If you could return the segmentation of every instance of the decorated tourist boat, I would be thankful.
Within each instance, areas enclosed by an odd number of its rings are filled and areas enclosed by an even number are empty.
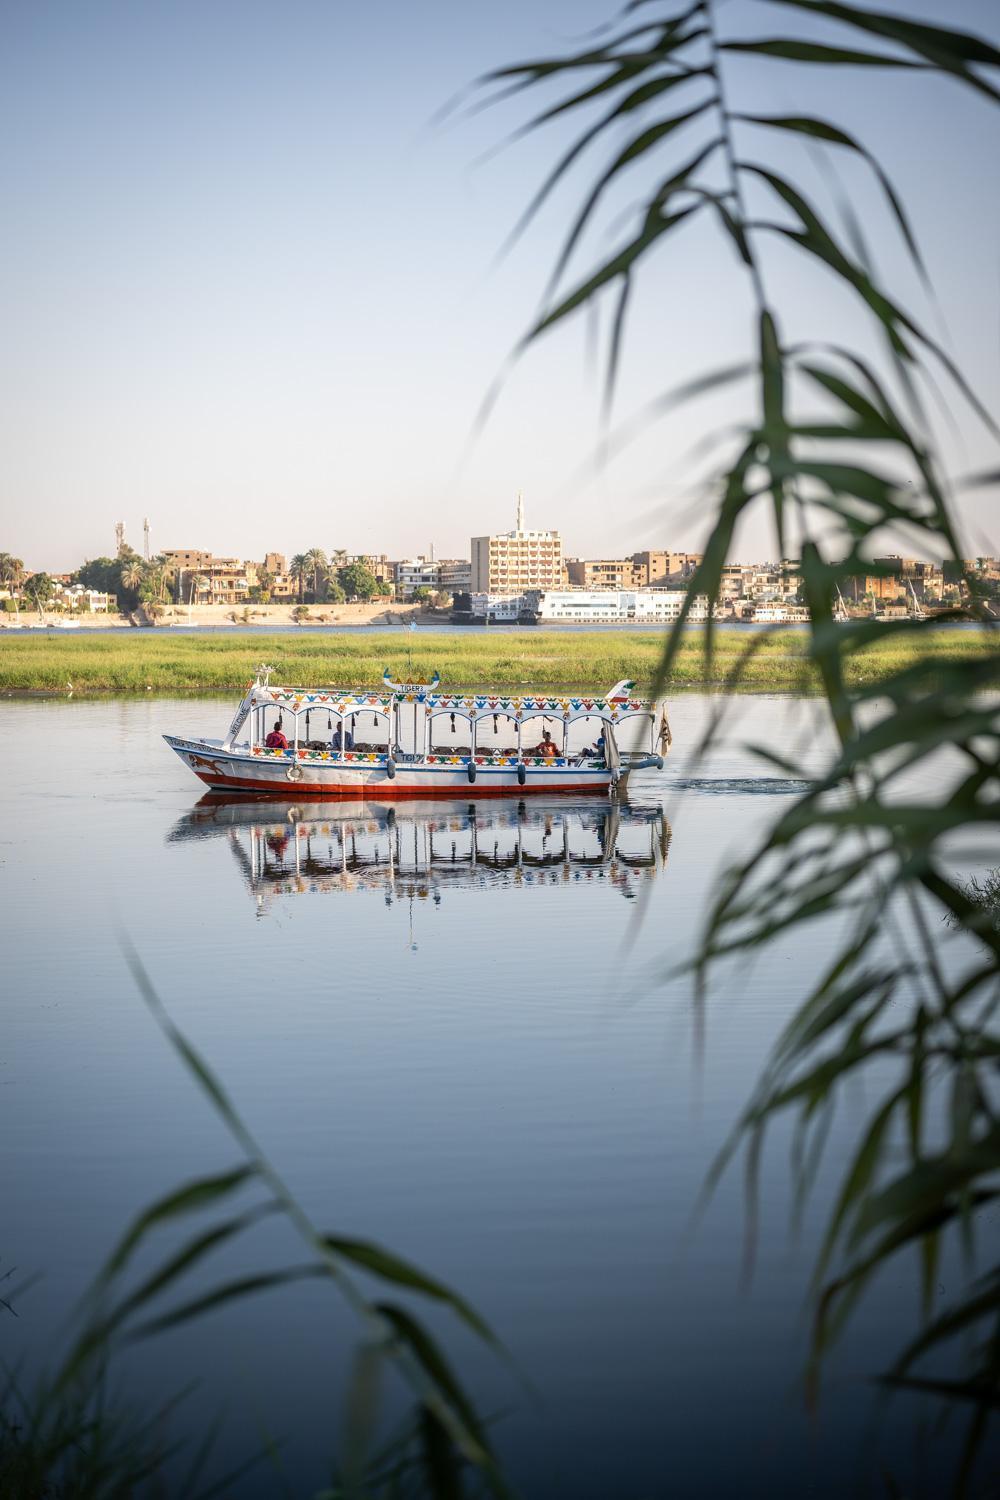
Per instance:
[[[635,683],[620,681],[606,696],[440,692],[437,674],[430,682],[395,682],[387,670],[380,690],[307,689],[271,685],[272,668],[262,667],[242,698],[224,740],[165,736],[168,744],[208,788],[294,798],[382,799],[468,797],[564,792],[605,794],[619,787],[633,768],[661,767],[671,739],[664,705],[634,696]]]

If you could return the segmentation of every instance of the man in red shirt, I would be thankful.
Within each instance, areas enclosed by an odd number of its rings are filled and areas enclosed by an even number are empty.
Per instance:
[[[281,728],[279,721],[274,724],[272,731],[266,737],[265,742],[266,748],[279,749],[288,749],[288,741]]]

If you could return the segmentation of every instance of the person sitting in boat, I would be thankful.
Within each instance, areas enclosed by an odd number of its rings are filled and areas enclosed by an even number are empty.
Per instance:
[[[603,733],[600,733],[593,745],[587,748],[583,753],[583,757],[587,759],[595,759],[603,761],[605,757],[605,738]]]
[[[266,747],[272,749],[279,749],[286,750],[288,747],[288,741],[282,729],[280,720],[276,721],[270,733],[266,736],[265,743]]]
[[[557,747],[548,729],[545,729],[541,740],[534,750],[533,754],[547,759],[556,757],[558,752]]]
[[[332,735],[329,748],[335,752],[339,752],[343,749],[351,751],[354,747],[354,736],[339,723]]]

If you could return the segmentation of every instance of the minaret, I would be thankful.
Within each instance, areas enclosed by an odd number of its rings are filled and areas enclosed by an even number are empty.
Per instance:
[[[517,496],[516,519],[516,529],[517,533],[521,533],[525,530],[524,521],[524,505],[522,492],[519,491]]]

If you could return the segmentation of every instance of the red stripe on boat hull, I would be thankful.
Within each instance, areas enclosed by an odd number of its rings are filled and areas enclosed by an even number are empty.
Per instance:
[[[211,789],[241,792],[267,792],[276,797],[297,801],[342,800],[348,801],[377,800],[415,800],[468,799],[480,797],[523,797],[527,795],[549,795],[566,793],[607,795],[608,783],[576,782],[499,786],[478,782],[459,785],[425,786],[397,786],[389,780],[350,786],[328,786],[303,780],[293,782],[222,777],[193,768],[199,779]]]

